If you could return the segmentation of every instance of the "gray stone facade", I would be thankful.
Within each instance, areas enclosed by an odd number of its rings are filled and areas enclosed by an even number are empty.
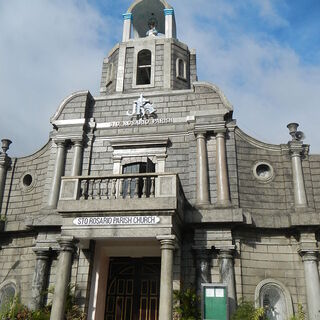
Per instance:
[[[219,88],[209,83],[197,81],[195,52],[173,37],[175,25],[172,21],[171,8],[165,1],[159,0],[156,8],[166,9],[166,29],[163,36],[130,39],[117,45],[103,61],[100,95],[94,97],[87,91],[73,93],[63,101],[51,119],[52,127],[48,144],[33,155],[22,158],[10,158],[10,151],[4,149],[0,156],[0,166],[3,184],[0,201],[3,229],[0,234],[0,289],[10,280],[22,302],[34,308],[53,300],[53,319],[62,319],[66,284],[74,284],[78,302],[88,315],[88,319],[98,319],[104,313],[106,289],[103,285],[108,279],[108,262],[111,257],[161,257],[160,303],[159,320],[169,320],[172,312],[172,288],[181,289],[191,286],[199,291],[202,282],[227,284],[228,288],[231,313],[241,299],[252,301],[258,306],[263,305],[263,289],[276,288],[283,295],[286,307],[279,319],[288,319],[301,303],[308,314],[310,320],[320,319],[319,294],[320,290],[318,258],[320,215],[320,155],[309,155],[309,147],[294,137],[292,141],[279,145],[266,144],[247,135],[238,127],[232,116],[233,108]],[[137,55],[142,50],[149,50],[152,54],[150,84],[136,85],[138,69]],[[141,93],[155,107],[157,116],[128,116]],[[131,164],[150,162],[156,170],[144,173],[126,174],[124,168]],[[96,222],[86,223],[84,218],[118,218],[114,224]],[[140,2],[136,0],[125,17],[125,23],[136,10],[144,10]],[[135,189],[130,197],[124,187],[128,181],[135,181]],[[54,284],[56,295],[49,294],[40,299],[39,292],[45,291]],[[154,224],[144,222],[143,217],[156,217],[160,219]],[[179,76],[179,62],[180,58],[185,64],[185,73]],[[139,223],[125,223],[124,217],[137,217]],[[143,187],[138,191],[138,181],[143,182]]]

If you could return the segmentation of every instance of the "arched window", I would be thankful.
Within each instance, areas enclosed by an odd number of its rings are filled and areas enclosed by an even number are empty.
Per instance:
[[[181,79],[186,80],[186,63],[183,59],[179,58],[176,61],[176,76]]]
[[[3,283],[0,289],[0,310],[3,310],[14,298],[16,294],[16,285],[11,281],[7,281]]]
[[[151,67],[152,55],[150,50],[144,49],[139,52],[137,58],[137,75],[136,84],[139,85],[144,85],[151,84]]]
[[[291,297],[289,291],[278,281],[271,279],[266,279],[259,283],[256,289],[255,295],[256,301],[256,305],[259,307],[264,307],[266,311],[267,318],[271,320],[286,320],[293,315],[293,310]]]
[[[143,179],[143,177],[137,177],[137,178],[133,176],[132,178],[125,179],[123,185],[123,197],[129,197],[133,198],[135,195],[140,198],[143,194],[144,191],[147,198],[150,194],[150,190],[151,184],[150,179]],[[123,174],[133,174],[150,173],[155,172],[155,165],[149,158],[147,162],[139,162],[128,164],[123,167]]]

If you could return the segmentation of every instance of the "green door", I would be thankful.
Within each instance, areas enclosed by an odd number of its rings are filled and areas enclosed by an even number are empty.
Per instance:
[[[228,320],[228,305],[227,290],[225,286],[219,286],[207,285],[203,287],[203,320]]]

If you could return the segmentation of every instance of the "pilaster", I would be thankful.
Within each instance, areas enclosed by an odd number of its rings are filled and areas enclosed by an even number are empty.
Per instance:
[[[123,34],[122,41],[125,42],[129,40],[130,40],[131,36],[131,29],[132,17],[132,13],[125,13],[127,14],[123,14]]]
[[[307,207],[307,199],[303,174],[301,156],[304,150],[302,143],[303,142],[297,141],[293,141],[289,142],[289,148],[291,157],[292,165],[293,182],[294,192],[295,206],[296,208],[300,208]]]
[[[211,283],[211,251],[210,249],[194,246],[193,249],[195,253],[196,263],[196,271],[197,287],[196,285],[197,292],[200,297],[201,293],[201,284],[204,283]]]
[[[207,155],[206,136],[206,131],[201,131],[194,133],[196,134],[197,148],[197,205],[205,205],[209,204],[209,195],[208,172],[208,159]]]
[[[235,278],[234,263],[235,246],[231,245],[233,246],[228,246],[219,248],[220,270],[220,274],[221,282],[227,285],[228,289],[229,307],[229,314],[232,315],[236,308],[237,303],[236,296]]]
[[[172,38],[174,36],[173,33],[173,22],[174,10],[172,9],[164,9],[165,21],[165,34],[166,38]]]
[[[55,288],[51,313],[50,320],[63,320],[64,318],[65,306],[68,288],[70,280],[71,271],[72,263],[72,256],[75,250],[75,241],[74,237],[62,237],[57,240],[60,246],[59,262],[57,271]]]
[[[55,209],[57,206],[59,195],[60,190],[61,178],[64,173],[65,157],[65,140],[54,140],[57,146],[56,160],[52,181],[51,191],[49,195],[48,203],[48,207],[51,208]]]
[[[81,175],[82,163],[83,145],[82,137],[81,139],[79,138],[80,139],[76,139],[72,140],[73,144],[74,144],[73,149],[74,147],[74,155],[71,173],[71,176],[79,176]]]
[[[9,147],[12,142],[8,139],[3,139],[1,140],[2,144],[2,151],[0,154],[0,213],[1,213],[3,198],[5,187],[7,171],[10,166],[11,162],[11,158],[7,155],[7,151]]]
[[[230,197],[229,186],[227,166],[226,149],[225,137],[226,133],[226,129],[215,130],[216,136],[216,166],[217,188],[217,205],[223,207],[230,206]]]
[[[174,235],[165,235],[163,236],[157,236],[157,240],[160,242],[161,256],[161,266],[160,289],[159,316],[159,320],[172,320],[173,309],[173,305],[172,301],[173,297],[173,252],[175,248],[175,244],[176,238]]]
[[[46,288],[49,268],[50,256],[50,252],[49,248],[38,248],[36,247],[32,249],[36,255],[36,262],[35,267],[32,284],[32,295],[30,307],[33,310],[37,310],[43,307],[44,303],[44,299],[45,297],[44,292]]]
[[[319,255],[319,251],[315,237],[313,233],[301,233],[300,242],[299,254],[301,255],[304,267],[305,280],[307,296],[308,314],[308,320],[320,320],[320,283],[318,267]]]

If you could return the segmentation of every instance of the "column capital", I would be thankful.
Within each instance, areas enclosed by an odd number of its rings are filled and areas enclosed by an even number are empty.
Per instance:
[[[71,139],[71,140],[74,145],[74,146],[78,147],[82,147],[83,145],[83,138],[81,137],[82,138],[78,137],[80,138],[75,138]]]
[[[300,141],[291,141],[288,143],[290,155],[293,157],[298,156],[300,157],[303,154],[304,150],[303,143]]]
[[[62,138],[57,138],[53,139],[53,141],[57,146],[58,147],[62,148],[63,147],[65,146],[66,140]]]
[[[299,249],[298,252],[302,258],[302,260],[303,262],[308,261],[318,261],[319,259],[319,250],[317,249]]]
[[[39,260],[48,260],[51,252],[50,248],[46,247],[35,247],[32,249],[35,254],[36,254],[36,259]]]
[[[131,14],[133,13],[126,13],[122,15],[124,20],[132,20],[133,15]]]
[[[155,238],[160,242],[161,246],[161,250],[174,250],[175,248],[176,240],[176,236],[174,235],[160,235]]]
[[[75,245],[77,241],[76,240],[74,237],[61,237],[57,239],[58,244],[59,243],[61,250],[62,251],[66,251],[73,252],[75,249]]]
[[[196,139],[205,139],[207,134],[207,131],[203,130],[196,130],[198,131],[194,131],[194,133],[196,137]]]
[[[219,258],[222,259],[233,259],[236,251],[236,249],[234,245],[230,245],[232,246],[228,246],[217,248],[215,249],[219,250]]]
[[[7,169],[9,167],[10,167],[11,162],[11,158],[6,154],[4,153],[0,153],[0,168]]]
[[[164,12],[165,16],[170,15],[174,15],[174,9],[170,9],[172,8],[168,9],[164,9]]]
[[[225,137],[226,131],[227,133],[227,128],[217,128],[219,129],[215,129],[214,132],[216,135],[216,137]]]

